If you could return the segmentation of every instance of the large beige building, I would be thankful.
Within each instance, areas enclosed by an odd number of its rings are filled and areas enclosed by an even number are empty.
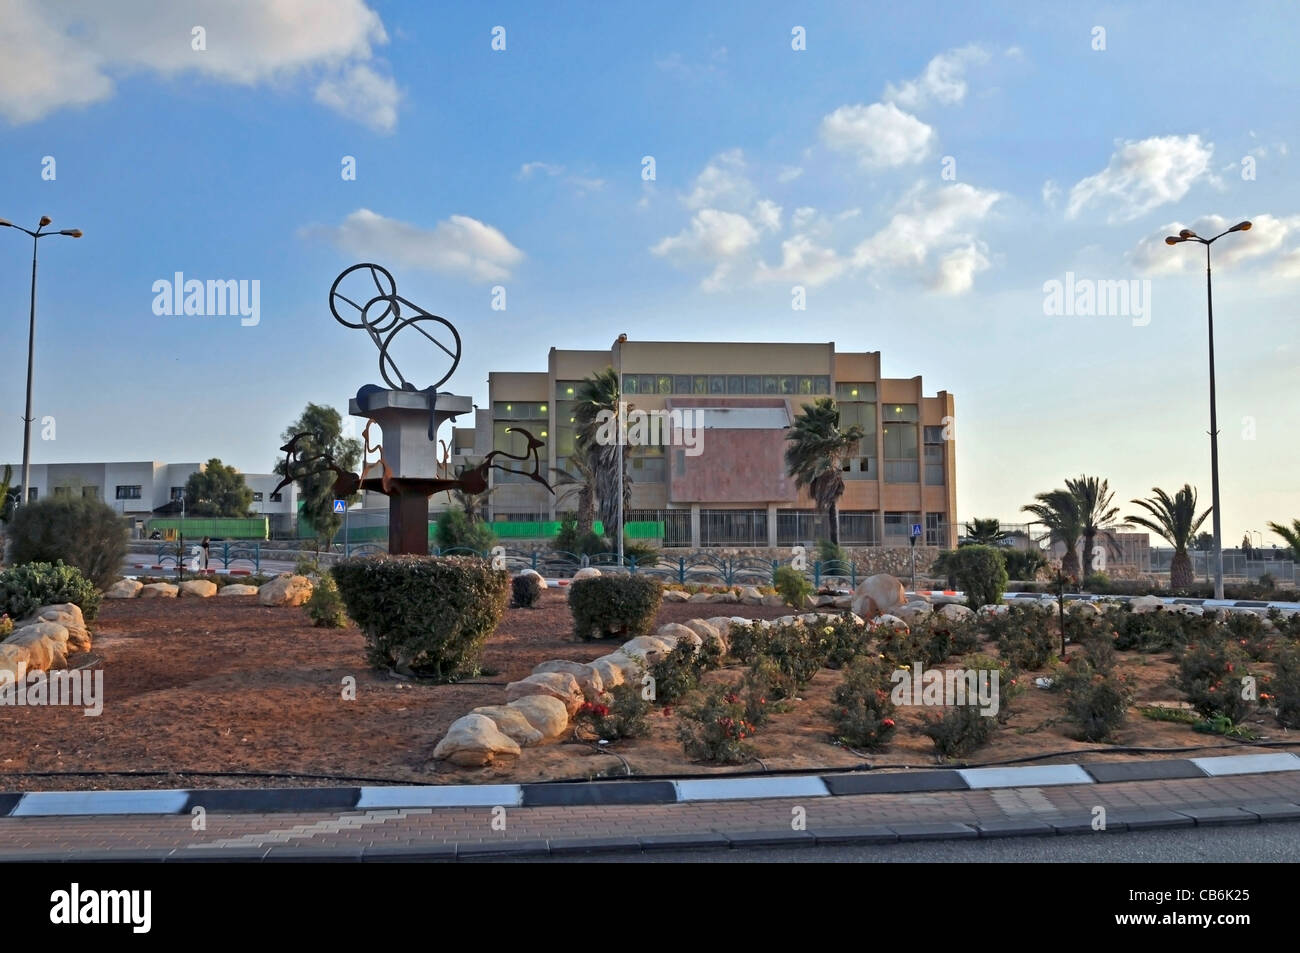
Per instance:
[[[880,376],[880,352],[837,353],[833,343],[706,343],[621,341],[608,350],[550,350],[545,372],[492,372],[489,377],[489,405],[477,411],[474,426],[454,429],[453,458],[458,467],[475,463],[493,448],[521,454],[524,440],[507,429],[522,425],[544,440],[547,466],[564,470],[575,451],[574,407],[581,380],[610,367],[619,373],[629,416],[663,417],[656,410],[695,424],[694,434],[666,425],[657,442],[625,447],[633,491],[627,521],[663,523],[663,546],[785,547],[826,537],[825,528],[806,491],[798,491],[784,469],[786,431],[803,404],[819,396],[835,396],[845,425],[859,424],[867,435],[844,471],[846,486],[839,513],[841,543],[851,546],[907,544],[913,524],[923,526],[922,544],[952,547],[957,541],[952,396],[944,390],[929,398],[923,394],[921,378],[885,379]],[[492,520],[552,520],[576,506],[572,497],[554,497],[529,480],[494,470],[490,512]]]

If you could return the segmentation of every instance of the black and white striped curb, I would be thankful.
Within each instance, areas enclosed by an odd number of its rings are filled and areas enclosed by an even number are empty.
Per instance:
[[[1186,779],[1300,771],[1300,758],[1290,752],[1171,760],[953,769],[858,772],[854,773],[552,783],[254,789],[84,791],[12,793],[0,794],[0,818],[114,815],[182,815],[199,808],[216,813],[253,813],[373,810],[412,808],[549,807],[691,803],[706,801],[777,799],[1096,784],[1128,781]]]

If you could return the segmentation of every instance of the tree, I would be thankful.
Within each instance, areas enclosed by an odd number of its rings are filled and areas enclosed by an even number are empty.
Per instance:
[[[12,465],[5,464],[3,475],[0,479],[0,523],[7,523],[18,501],[17,493],[20,492],[20,488],[13,488],[11,484],[12,478]]]
[[[128,546],[126,525],[113,507],[96,499],[71,494],[51,497],[19,506],[8,526],[12,543],[11,552],[14,564],[63,562],[76,568],[98,588],[103,589],[120,577]]]
[[[1065,550],[1061,565],[1062,573],[1078,581],[1080,574],[1080,567],[1076,549],[1082,530],[1082,522],[1077,499],[1070,491],[1058,489],[1035,495],[1036,503],[1023,506],[1022,510],[1033,514],[1047,529],[1052,542],[1062,544]]]
[[[613,368],[606,368],[581,382],[577,389],[575,413],[575,449],[584,457],[591,473],[601,519],[607,532],[614,533],[618,515],[618,489],[620,482],[618,462],[618,445],[623,436],[616,431],[610,440],[611,421],[618,421],[621,396],[618,376]],[[627,472],[627,455],[625,452],[621,479],[625,510],[630,503],[630,482]]]
[[[253,491],[247,486],[244,476],[234,468],[223,464],[219,459],[214,457],[209,460],[203,470],[191,474],[186,483],[184,492],[187,515],[217,517],[242,517],[247,515],[253,500]]]
[[[987,545],[998,546],[1002,545],[1009,539],[1011,534],[1001,529],[1000,522],[997,518],[976,518],[965,525],[965,542],[961,545]]]
[[[1211,552],[1214,547],[1214,539],[1212,534],[1208,532],[1202,532],[1197,534],[1191,547],[1193,550],[1203,552]]]
[[[570,470],[553,467],[552,471],[556,478],[554,484],[557,488],[557,504],[576,494],[577,502],[577,510],[575,515],[577,531],[582,536],[593,533],[596,514],[596,494],[594,474],[586,459],[580,454],[576,454],[569,459]]]
[[[827,515],[831,543],[838,546],[839,538],[837,515],[838,502],[844,493],[843,460],[854,454],[865,432],[855,424],[846,430],[840,430],[840,412],[834,399],[830,397],[821,397],[812,404],[804,404],[787,434],[788,445],[784,453],[787,472],[794,478],[797,488],[807,488],[818,510]]]
[[[452,502],[463,511],[470,523],[487,522],[487,503],[490,496],[500,487],[492,487],[480,493],[469,493],[462,489],[456,489],[451,491]]]
[[[1268,523],[1269,529],[1274,533],[1283,538],[1294,557],[1300,556],[1300,519],[1293,519],[1291,527],[1273,522]]]
[[[1110,531],[1119,512],[1117,507],[1112,506],[1114,493],[1109,489],[1107,480],[1082,475],[1076,479],[1066,481],[1067,488],[1077,499],[1084,545],[1084,557],[1087,573],[1093,570],[1093,552],[1096,539],[1100,536],[1110,549],[1115,547],[1114,537]]]
[[[1171,564],[1170,579],[1171,590],[1187,590],[1194,582],[1194,570],[1188,551],[1199,529],[1211,512],[1211,507],[1196,515],[1197,493],[1188,483],[1171,497],[1160,488],[1152,488],[1153,497],[1131,501],[1146,510],[1147,515],[1126,516],[1127,521],[1156,533],[1171,544],[1175,551]]]
[[[355,472],[360,464],[362,449],[359,440],[343,436],[341,416],[333,407],[308,403],[301,415],[281,435],[282,442],[287,444],[295,435],[303,434],[297,445],[301,458],[307,460],[327,453],[340,468]],[[298,487],[301,515],[309,520],[316,534],[317,548],[328,545],[342,524],[342,517],[333,512],[335,472],[308,467],[309,472],[298,471],[287,475],[284,460],[278,460],[273,471],[281,476],[292,475]],[[356,501],[360,494],[353,494],[347,498],[349,503]]]

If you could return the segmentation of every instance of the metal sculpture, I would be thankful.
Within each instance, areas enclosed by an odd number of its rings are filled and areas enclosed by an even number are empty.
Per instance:
[[[542,472],[540,449],[546,445],[525,428],[507,428],[526,437],[526,447],[522,456],[497,449],[489,452],[478,465],[453,478],[448,472],[447,461],[420,449],[418,414],[428,413],[427,438],[433,444],[440,424],[471,410],[470,399],[439,391],[457,369],[461,356],[461,339],[455,327],[446,319],[425,310],[398,294],[392,274],[378,264],[362,263],[346,268],[335,280],[328,295],[331,314],[346,328],[364,330],[379,351],[379,371],[388,388],[364,384],[350,404],[350,413],[369,418],[363,433],[362,471],[358,474],[341,467],[330,454],[319,450],[322,435],[296,433],[281,449],[285,454],[283,478],[273,492],[278,492],[292,482],[329,471],[336,475],[332,487],[334,498],[347,498],[364,489],[390,496],[389,550],[394,553],[427,553],[428,497],[438,492],[458,490],[471,495],[487,491],[490,469],[522,475],[554,492]],[[424,337],[450,360],[445,373],[434,383],[421,389],[405,377],[389,350],[399,333],[407,329]],[[382,445],[371,444],[370,426],[378,421],[386,434]],[[520,470],[495,462],[499,458],[533,463],[531,471]],[[367,462],[371,453],[378,454],[374,462]],[[379,476],[367,476],[377,468]]]

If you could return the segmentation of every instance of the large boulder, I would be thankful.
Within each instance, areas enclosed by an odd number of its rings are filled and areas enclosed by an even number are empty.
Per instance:
[[[313,587],[309,579],[300,575],[284,574],[260,586],[258,593],[259,604],[267,606],[300,606],[306,603],[312,595]]]
[[[740,601],[745,604],[752,605],[757,605],[762,603],[763,595],[756,587],[749,586],[742,588],[740,595]]]
[[[520,709],[505,706],[484,706],[473,709],[471,714],[478,714],[490,718],[501,732],[521,746],[530,746],[538,744],[544,739],[542,732],[533,727]]]
[[[666,589],[663,593],[663,602],[684,603],[690,600],[690,595],[683,590],[675,589]]]
[[[540,732],[544,740],[552,740],[563,736],[568,727],[569,717],[565,704],[561,701],[549,695],[528,695],[509,702],[507,707],[519,711],[533,728]]]
[[[434,750],[434,759],[445,760],[462,767],[478,767],[491,764],[500,756],[519,756],[520,748],[518,743],[500,731],[494,721],[485,715],[470,713],[456,720]]]
[[[948,603],[943,605],[937,610],[938,614],[951,621],[963,621],[972,618],[975,614],[969,607],[955,603]]]
[[[1165,606],[1163,602],[1160,598],[1148,595],[1136,598],[1130,601],[1129,606],[1132,612],[1136,614],[1143,614],[1162,610]]]
[[[521,576],[531,576],[537,579],[540,589],[544,590],[548,589],[548,585],[544,577],[538,572],[532,569],[525,569],[518,574]]]
[[[644,658],[648,664],[653,664],[663,655],[671,651],[674,645],[667,640],[658,638],[654,636],[638,636],[623,644],[618,651],[626,656],[638,656]]]
[[[600,673],[592,665],[564,660],[551,660],[539,664],[533,668],[533,675],[551,672],[566,673],[573,676],[578,683],[586,700],[592,702],[598,701],[605,691],[604,681]]]
[[[178,594],[178,586],[167,583],[153,583],[144,585],[139,592],[139,598],[143,599],[158,598],[176,598]]]
[[[851,608],[854,613],[867,617],[887,612],[906,603],[905,591],[901,582],[894,576],[882,573],[867,577],[860,583],[855,591]]]
[[[30,624],[40,622],[49,622],[62,626],[67,632],[66,644],[68,653],[91,651],[91,635],[84,621],[82,610],[75,603],[47,605],[38,609],[29,617],[15,624],[15,630]]]
[[[714,594],[706,591],[699,591],[689,596],[687,601],[691,603],[708,603],[713,601]]]
[[[981,606],[975,613],[980,618],[985,618],[1007,614],[1010,607],[1004,604],[990,604]]]
[[[217,594],[218,588],[215,582],[203,579],[182,581],[179,585],[179,595],[183,597],[187,596],[203,598],[209,598]]]
[[[626,682],[638,682],[644,674],[645,666],[643,660],[630,657],[620,651],[603,656],[589,663],[600,675],[607,691]]]
[[[143,587],[143,583],[133,579],[121,579],[111,585],[104,593],[106,599],[127,599],[136,597]]]
[[[893,611],[894,615],[902,619],[910,625],[915,623],[932,614],[933,610],[929,603],[923,602],[910,602],[902,606],[898,607]]]
[[[69,636],[68,631],[64,626],[54,622],[42,621],[27,624],[17,629],[5,640],[4,645],[25,649],[28,669],[32,671],[66,668]]]
[[[218,596],[241,596],[258,595],[259,591],[259,587],[246,584],[228,584],[219,589]]]
[[[906,632],[910,630],[908,624],[901,618],[892,614],[883,614],[876,617],[873,621],[874,625],[885,628],[896,629]]]
[[[584,579],[598,577],[602,575],[601,571],[594,567],[583,567],[576,571],[573,577],[573,581],[579,581]]]
[[[568,717],[573,717],[584,702],[584,693],[576,678],[571,673],[551,671],[530,675],[520,681],[512,682],[507,685],[506,696],[508,702],[531,695],[546,695],[554,698],[565,705]]]
[[[697,650],[702,643],[702,637],[689,626],[677,623],[666,623],[657,630],[654,637],[670,642],[675,647],[680,645],[682,639],[686,640]]]
[[[729,623],[720,629],[720,628],[702,619],[692,619],[683,624],[701,638],[701,644],[710,643],[724,653],[730,648],[727,637],[730,627]]]
[[[762,597],[761,604],[770,607],[780,607],[786,605],[783,597],[777,594],[770,594]]]

